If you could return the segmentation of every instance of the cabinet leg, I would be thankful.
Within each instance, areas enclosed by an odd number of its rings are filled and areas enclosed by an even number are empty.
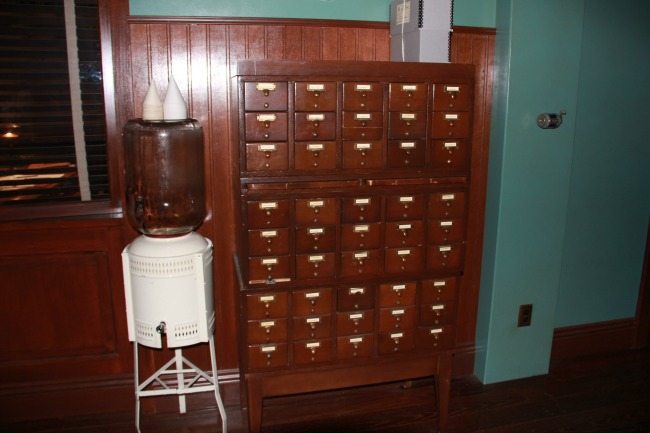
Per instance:
[[[249,429],[249,433],[260,433],[261,429],[262,413],[262,405],[263,399],[261,391],[261,384],[258,380],[248,380],[247,383],[248,416]]]
[[[446,427],[449,406],[451,377],[452,369],[452,360],[451,353],[447,353],[439,355],[438,368],[436,380],[436,389],[438,408],[438,431],[442,432]]]

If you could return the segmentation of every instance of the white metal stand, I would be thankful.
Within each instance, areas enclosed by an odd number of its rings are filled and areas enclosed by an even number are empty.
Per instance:
[[[140,433],[140,397],[167,395],[178,395],[180,413],[186,413],[186,401],[185,397],[187,394],[214,391],[215,396],[222,422],[222,432],[227,433],[227,418],[224,406],[219,391],[216,356],[214,341],[214,336],[210,335],[209,340],[212,374],[211,376],[199,368],[182,355],[182,348],[175,349],[175,356],[141,384],[139,379],[138,343],[134,340],[134,374],[136,401],[135,414],[136,430]]]

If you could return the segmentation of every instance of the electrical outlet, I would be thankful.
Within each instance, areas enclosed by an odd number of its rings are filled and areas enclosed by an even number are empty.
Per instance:
[[[519,327],[530,326],[532,318],[532,308],[533,308],[532,304],[523,304],[525,305],[520,305],[519,310],[517,325]]]

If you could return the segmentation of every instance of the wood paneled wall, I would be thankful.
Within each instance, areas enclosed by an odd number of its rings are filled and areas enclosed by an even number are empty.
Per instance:
[[[1,418],[5,421],[23,418],[41,418],[102,411],[127,410],[132,407],[132,350],[127,338],[120,256],[120,251],[135,234],[122,218],[0,224],[0,294],[7,313],[0,321],[0,374],[3,378],[0,393]],[[235,297],[236,283],[231,259],[235,245],[233,173],[235,161],[231,154],[229,113],[230,83],[239,59],[330,60],[389,60],[389,31],[386,23],[308,20],[166,19],[132,17],[122,24],[123,32],[114,32],[112,39],[129,47],[113,50],[112,65],[116,73],[115,92],[116,124],[141,115],[141,104],[150,81],[154,83],[163,97],[169,78],[172,74],[188,103],[190,115],[200,121],[204,128],[208,218],[199,230],[215,244],[215,295],[217,315],[218,359],[226,380],[236,384],[238,366]],[[487,149],[494,38],[494,33],[462,28],[455,31],[452,44],[452,59],[457,62],[477,64],[477,89],[474,145],[485,149],[473,163],[484,167]],[[462,313],[470,318],[459,334],[468,348],[467,354],[458,358],[456,373],[471,373],[472,365],[476,304],[470,302]],[[463,290],[474,300],[478,291],[478,273],[476,269]],[[114,164],[122,165],[120,147],[114,145],[108,159]],[[143,356],[146,370],[168,355]],[[109,129],[109,140],[119,141],[119,125]],[[483,219],[481,207],[472,217]],[[478,169],[474,175],[484,177],[486,173]],[[121,190],[123,182],[112,179]],[[481,258],[477,256],[471,259],[478,265]]]

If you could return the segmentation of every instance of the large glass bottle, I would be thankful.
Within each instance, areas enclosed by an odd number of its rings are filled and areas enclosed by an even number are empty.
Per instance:
[[[128,122],[124,127],[123,136],[125,158],[127,215],[132,226],[143,234],[151,236],[175,236],[191,232],[199,226],[205,217],[205,203],[203,133],[200,125],[195,119],[189,119],[174,121],[146,121],[139,118]]]

